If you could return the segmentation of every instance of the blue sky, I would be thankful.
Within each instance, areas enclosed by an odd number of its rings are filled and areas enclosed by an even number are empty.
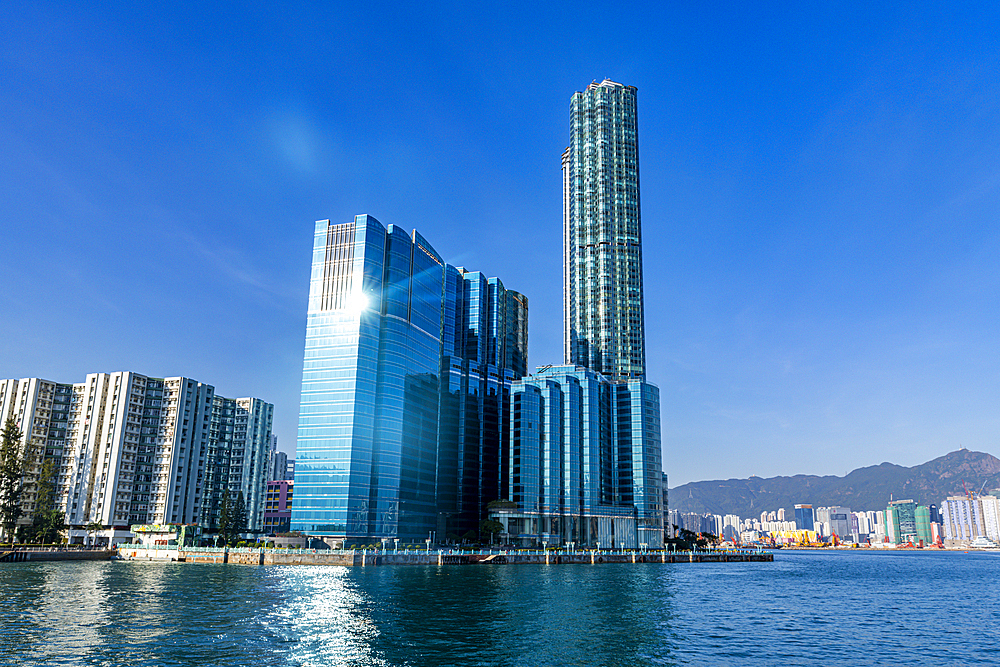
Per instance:
[[[636,3],[506,3],[503,7],[298,4],[32,3],[7,6],[0,30],[0,313],[0,377],[38,376],[75,383],[88,372],[130,370],[154,376],[185,375],[213,384],[226,396],[254,395],[272,401],[281,449],[294,449],[313,221],[369,213],[382,221],[420,230],[449,262],[496,275],[530,299],[530,366],[561,362],[561,153],[568,140],[568,105],[572,93],[603,77],[638,87],[649,379],[661,388],[665,467],[673,486],[691,480],[799,473],[834,474],[886,461],[912,466],[962,446],[1000,455],[1000,267],[1000,55],[997,10],[958,11],[950,3],[886,6],[847,2],[814,7]]]

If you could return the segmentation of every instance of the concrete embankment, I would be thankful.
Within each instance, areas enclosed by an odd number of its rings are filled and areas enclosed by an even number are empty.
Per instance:
[[[28,549],[0,550],[0,562],[56,561],[101,560],[110,560],[115,552],[111,549],[70,549],[48,548],[26,548]]]
[[[450,551],[428,551],[310,550],[231,549],[163,550],[139,549],[122,545],[120,555],[127,560],[148,560],[165,559],[196,563],[222,563],[252,565],[334,565],[359,567],[393,565],[491,565],[542,564],[669,563],[741,562],[773,562],[773,553],[753,551],[660,552],[648,551],[581,551],[571,552],[549,551],[488,551],[472,552]]]

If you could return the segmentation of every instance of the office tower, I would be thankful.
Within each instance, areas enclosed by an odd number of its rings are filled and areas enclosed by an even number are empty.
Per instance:
[[[499,485],[500,448],[507,408],[504,388],[526,364],[526,300],[497,281],[447,265],[420,233],[409,234],[395,225],[384,226],[371,216],[359,215],[350,223],[316,222],[295,475],[297,491],[291,519],[292,529],[331,537],[335,541],[422,540],[432,536],[440,525],[458,527],[481,515],[483,502]]]
[[[646,377],[645,353],[636,88],[606,80],[574,94],[571,100],[570,144],[562,157],[564,202],[564,363],[589,367],[613,381]]]
[[[795,516],[795,522],[798,530],[814,530],[814,514],[812,506],[809,504],[794,504]]]
[[[886,521],[888,526],[887,537],[895,544],[915,543],[918,539],[916,517],[917,504],[911,499],[891,501],[886,508]]]
[[[438,537],[460,538],[471,533],[477,534],[488,504],[506,496],[505,463],[509,441],[511,383],[526,374],[527,326],[527,302],[523,295],[505,288],[500,279],[446,265],[444,286],[445,312],[442,330],[440,437],[437,483]]]
[[[637,380],[613,384],[595,371],[576,366],[546,367],[514,383],[511,415],[510,474],[506,497],[512,504],[490,513],[503,525],[507,540],[524,545],[574,543],[579,545],[632,548],[641,546],[660,547],[663,539],[662,470],[661,462],[658,392],[654,386]]]
[[[212,411],[213,402],[218,399],[211,386],[183,377],[160,379],[129,372],[89,374],[83,383],[61,384],[35,378],[0,380],[0,417],[13,417],[26,437],[31,462],[24,480],[32,492],[24,495],[24,522],[29,522],[35,499],[34,490],[43,459],[52,459],[55,468],[54,487],[56,508],[64,511],[71,541],[82,541],[87,523],[103,525],[102,540],[119,541],[130,539],[129,527],[134,524],[200,524],[208,528],[207,500],[213,495],[213,467],[209,452],[217,446]],[[226,445],[240,448],[233,456],[242,457],[240,480],[253,488],[250,478],[256,475],[263,495],[263,471],[245,459],[251,446],[246,438],[235,437]],[[269,417],[256,426],[270,436],[270,405],[256,399],[237,399],[238,403],[255,405]]]
[[[571,541],[589,545],[661,545],[663,540],[664,490],[660,449],[659,390],[646,383],[636,102],[636,88],[605,80],[571,96],[570,145],[563,153],[564,301],[564,366],[543,366],[534,374],[514,384],[511,418],[510,475],[507,486],[510,505],[490,514],[503,523],[510,539],[526,544]]]

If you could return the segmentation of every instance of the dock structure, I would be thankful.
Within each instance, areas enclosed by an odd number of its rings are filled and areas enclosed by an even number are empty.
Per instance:
[[[120,545],[119,556],[125,560],[175,560],[190,563],[220,563],[251,565],[333,565],[359,567],[397,565],[450,565],[587,564],[592,565],[618,563],[638,564],[669,563],[743,562],[771,562],[774,558],[771,552],[748,549],[680,551],[646,550],[497,550],[391,550],[354,549],[348,550],[234,548],[195,548],[151,549],[135,545]]]

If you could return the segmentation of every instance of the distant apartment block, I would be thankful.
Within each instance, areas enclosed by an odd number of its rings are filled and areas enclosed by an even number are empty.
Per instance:
[[[820,507],[815,509],[815,522],[817,533],[821,529],[822,535],[829,537],[835,534],[839,539],[849,541],[853,539],[853,535],[850,518],[851,512],[849,508],[837,506],[832,507]]]
[[[989,539],[1000,544],[1000,498],[993,495],[984,495],[979,497],[979,501],[982,509],[983,525],[985,536]]]
[[[268,478],[269,481],[279,481],[287,479],[288,460],[287,456],[284,452],[276,451],[272,451],[271,467]]]
[[[211,531],[219,500],[227,489],[233,498],[243,491],[251,530],[262,527],[266,459],[274,407],[255,398],[227,399],[215,394],[214,387],[185,377],[153,378],[132,372],[90,373],[82,383],[66,384],[35,378],[0,380],[0,419],[14,418],[23,434],[29,461],[24,478],[23,521],[29,521],[36,503],[37,483],[43,462],[50,458],[55,464],[55,494],[57,508],[64,510],[72,539],[82,540],[83,527],[94,522],[104,527],[103,540],[120,541],[128,538],[130,524],[199,524]]]
[[[943,503],[941,509],[944,532],[944,546],[949,547],[962,547],[967,545],[978,537],[987,535],[980,499],[974,499],[967,496],[950,496]]]

